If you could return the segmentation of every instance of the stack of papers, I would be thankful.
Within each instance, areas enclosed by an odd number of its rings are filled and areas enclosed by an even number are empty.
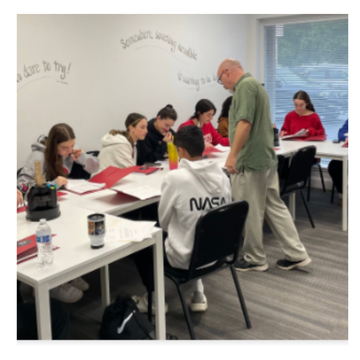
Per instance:
[[[86,192],[99,190],[104,188],[106,185],[105,183],[99,184],[100,183],[95,183],[84,180],[67,179],[68,181],[67,185],[65,185],[65,188],[70,191],[72,191],[79,194],[82,194]]]
[[[149,198],[161,196],[161,190],[156,188],[151,187],[146,185],[141,186],[137,185],[129,184],[127,185],[120,185],[112,187],[111,189],[120,192],[130,195],[137,198],[141,200],[149,199]]]
[[[106,229],[105,242],[132,241],[133,242],[140,242],[145,239],[151,237],[151,233],[154,226],[155,226],[156,222],[142,221],[133,221],[121,219],[118,223],[112,227]]]
[[[301,130],[296,133],[292,135],[287,135],[282,137],[282,139],[287,139],[297,137],[302,137],[307,136],[306,130],[304,129]]]
[[[226,152],[230,150],[230,147],[228,146],[223,146],[219,144],[214,147],[222,152]]]

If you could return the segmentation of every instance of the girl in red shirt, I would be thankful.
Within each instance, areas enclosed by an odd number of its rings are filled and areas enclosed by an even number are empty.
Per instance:
[[[206,99],[202,99],[196,104],[195,111],[194,115],[187,121],[181,124],[178,129],[184,126],[193,125],[200,127],[202,131],[204,136],[205,146],[213,146],[219,144],[223,146],[229,146],[229,139],[225,138],[218,134],[216,130],[211,123],[211,121],[216,112],[216,108],[212,102]]]
[[[290,112],[286,115],[285,120],[280,133],[280,137],[287,135],[292,135],[303,129],[305,129],[307,133],[307,136],[311,136],[324,135],[325,131],[322,125],[321,121],[319,117],[316,113],[313,105],[308,94],[304,91],[298,91],[293,98],[295,109],[294,111]]]

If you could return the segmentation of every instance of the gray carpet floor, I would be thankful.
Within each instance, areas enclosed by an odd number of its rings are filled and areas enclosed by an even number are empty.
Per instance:
[[[212,340],[348,340],[348,233],[342,231],[341,209],[337,204],[337,196],[334,203],[330,205],[330,192],[324,193],[320,190],[312,190],[311,199],[309,205],[316,228],[312,229],[299,195],[296,206],[297,215],[295,223],[302,240],[313,262],[302,270],[283,271],[275,266],[277,260],[284,257],[274,237],[265,223],[264,230],[264,244],[270,269],[263,273],[237,273],[253,327],[247,330],[232,278],[229,270],[222,271],[204,279],[205,292],[208,299],[209,309],[204,313],[195,313],[191,315],[197,339]],[[102,317],[100,287],[100,270],[84,275],[85,280],[89,282],[90,288],[79,302],[72,304],[64,304],[71,314],[71,339],[97,339]],[[131,259],[124,259],[110,265],[111,297],[112,301],[118,296],[142,295],[145,291]],[[166,298],[169,308],[166,318],[167,332],[186,340],[190,339],[175,286],[165,278]],[[34,301],[28,288],[24,285],[21,289],[25,300]],[[183,291],[190,297],[190,289],[188,285]]]

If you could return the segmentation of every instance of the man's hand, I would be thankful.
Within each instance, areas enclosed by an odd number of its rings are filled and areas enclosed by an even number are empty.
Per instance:
[[[238,173],[238,172],[235,167],[236,166],[237,156],[232,154],[231,151],[228,156],[226,161],[225,166],[226,167],[229,174],[234,174]]]
[[[82,149],[74,149],[72,155],[71,153],[71,157],[75,162],[78,158],[82,153],[83,152]]]
[[[168,143],[172,141],[172,134],[169,130],[164,137],[163,140],[164,142]]]

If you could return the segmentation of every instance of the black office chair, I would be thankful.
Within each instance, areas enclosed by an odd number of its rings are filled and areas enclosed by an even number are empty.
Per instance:
[[[322,184],[323,191],[325,194],[326,190],[323,175],[322,169],[320,164],[320,160],[322,159],[315,158],[313,163],[312,167],[318,167],[319,169],[320,176]],[[311,172],[309,178],[308,182],[307,197],[307,201],[310,201],[311,180]]]
[[[288,196],[296,192],[300,192],[301,197],[305,206],[310,222],[313,228],[316,228],[313,221],[302,191],[306,186],[308,180],[309,180],[311,169],[313,165],[315,157],[316,151],[316,146],[308,146],[298,150],[293,156],[290,164],[286,172],[286,177],[284,180],[280,180],[280,197]],[[282,156],[280,154],[279,158]]]
[[[188,282],[199,279],[226,268],[230,268],[246,324],[250,330],[251,324],[239,283],[233,264],[238,257],[242,237],[242,233],[249,207],[248,203],[244,201],[238,201],[214,208],[200,217],[196,225],[194,245],[189,269],[185,270],[173,268],[165,262],[164,269],[165,276],[172,280],[176,285],[191,338],[195,340],[195,335],[193,329],[188,308],[180,287]],[[200,269],[199,268],[215,261],[217,262],[213,265]]]

